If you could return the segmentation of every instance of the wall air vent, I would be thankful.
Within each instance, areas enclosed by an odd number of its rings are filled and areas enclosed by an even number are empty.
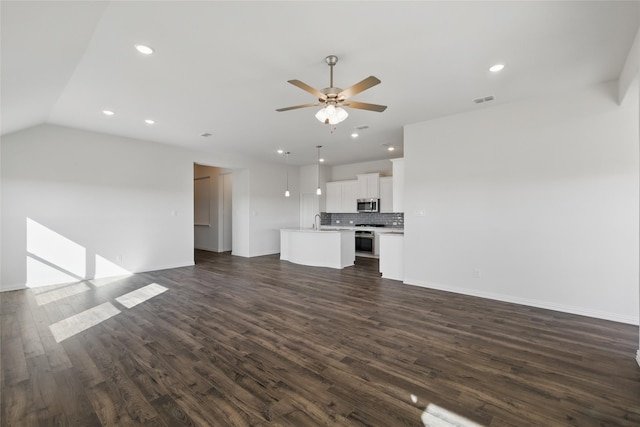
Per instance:
[[[489,95],[491,96],[487,96],[474,99],[473,100],[474,103],[478,104],[490,101],[492,101],[495,99],[493,95]]]

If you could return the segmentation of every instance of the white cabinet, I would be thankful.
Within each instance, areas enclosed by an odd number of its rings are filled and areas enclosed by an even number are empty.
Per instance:
[[[398,159],[392,159],[393,175],[393,212],[397,212],[399,213],[404,212],[404,202],[403,198],[404,192],[404,161],[403,157]]]
[[[357,175],[358,188],[358,198],[379,198],[379,173],[371,173],[365,174]]]
[[[357,213],[357,204],[358,182],[355,180],[351,181],[346,181],[342,182],[342,189],[341,208],[342,208],[341,212]]]
[[[394,212],[393,197],[393,177],[380,177],[379,182],[380,209],[380,212]]]
[[[404,281],[404,254],[404,237],[403,233],[382,233],[380,237],[380,245],[379,268],[383,278]]]
[[[357,200],[358,183],[356,180],[346,181],[326,182],[326,213],[356,213],[357,209],[356,198]]]

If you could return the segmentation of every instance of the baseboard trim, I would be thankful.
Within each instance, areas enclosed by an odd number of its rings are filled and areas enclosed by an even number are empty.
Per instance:
[[[218,248],[216,247],[217,248],[206,246],[194,246],[194,249],[199,250],[201,250],[211,252],[220,252]]]
[[[12,284],[10,285],[4,285],[0,288],[0,292],[8,292],[20,290],[27,289],[27,286],[24,284]]]
[[[508,295],[498,294],[478,291],[474,289],[453,287],[431,282],[427,282],[416,279],[405,278],[404,284],[439,290],[494,300],[528,306],[595,318],[633,325],[640,325],[640,319],[629,316],[622,316],[616,313],[605,312],[597,310],[586,309],[581,307],[552,303],[545,301],[516,297]]]
[[[143,267],[139,270],[134,273],[140,273],[156,271],[177,268],[193,266],[195,265],[195,261],[191,260],[179,263],[162,265],[149,267]]]

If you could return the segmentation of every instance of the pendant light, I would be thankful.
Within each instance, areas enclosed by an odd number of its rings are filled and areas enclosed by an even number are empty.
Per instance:
[[[316,146],[317,150],[317,160],[318,174],[317,181],[318,187],[317,185],[316,195],[320,196],[321,194],[322,196],[322,191],[320,185],[320,151],[321,145],[317,145],[319,146]]]
[[[289,153],[288,151],[284,153],[286,156],[286,184],[285,197],[290,197],[289,184],[289,167],[288,167],[290,151]]]

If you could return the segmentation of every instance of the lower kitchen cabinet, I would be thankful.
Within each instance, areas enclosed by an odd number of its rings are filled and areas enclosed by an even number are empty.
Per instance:
[[[383,278],[404,281],[404,233],[391,232],[389,233],[380,233],[379,239],[380,243],[379,268]]]

